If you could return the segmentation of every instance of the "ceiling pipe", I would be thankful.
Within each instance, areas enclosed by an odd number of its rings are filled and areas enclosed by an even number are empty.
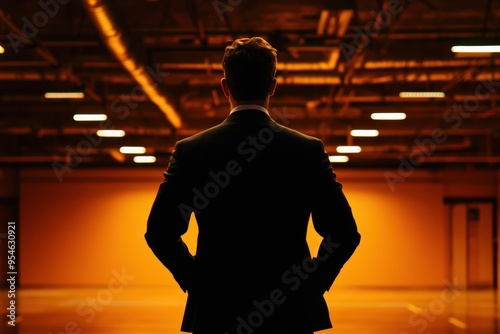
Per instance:
[[[430,82],[448,82],[454,79],[457,74],[449,70],[444,70],[431,73],[426,73],[422,71],[405,71],[405,73],[392,73],[389,71],[369,73],[364,71],[359,71],[359,74],[353,76],[351,80],[352,85],[399,83]],[[337,85],[342,83],[342,78],[336,75],[328,74],[292,75],[288,74],[277,77],[278,83],[282,85],[329,85],[333,84]],[[0,81],[12,80],[35,81],[45,80],[50,81],[54,81],[59,80],[59,75],[56,73],[33,71],[25,71],[14,70],[0,72]],[[211,86],[220,84],[220,77],[216,76],[207,76],[206,73],[207,68],[205,64],[205,73],[191,74],[188,75],[180,74],[173,75],[168,84],[187,81],[191,86]],[[500,72],[494,74],[483,72],[472,77],[464,78],[462,82],[500,81]],[[118,73],[112,72],[108,72],[101,75],[102,80],[111,83],[127,83],[133,80]],[[175,69],[172,65],[169,69]]]
[[[309,62],[277,62],[277,71],[329,71],[334,70],[340,57],[340,48],[333,46],[323,47],[320,50],[328,54],[323,61]],[[172,70],[186,70],[193,71],[191,70],[208,71],[206,70],[214,71],[218,71],[222,73],[222,67],[220,62],[201,62],[199,63],[162,63],[160,66],[161,69]],[[317,48],[311,46],[310,51],[317,52]],[[301,48],[300,52],[306,52],[308,48]],[[295,47],[291,50],[298,50],[298,47]]]
[[[13,65],[23,63],[27,66],[33,66],[54,67],[58,69],[61,67],[60,61],[45,47],[38,41],[33,38],[28,38],[20,27],[18,27],[6,13],[0,9],[0,21],[3,21],[6,26],[19,37],[23,40],[24,43],[34,48],[37,53],[45,60],[45,63],[39,62],[13,62],[12,61]],[[79,86],[83,87],[85,93],[89,95],[96,101],[100,103],[103,101],[100,96],[94,92],[94,90],[88,87],[78,78],[74,75],[69,75],[69,81]],[[56,76],[55,80],[59,80],[59,76]],[[7,65],[3,64],[2,67]],[[42,76],[42,80],[44,79]]]
[[[67,161],[67,157],[64,155],[40,155],[42,156],[34,155],[28,155],[24,156],[0,156],[0,163],[50,163],[57,162],[64,163]],[[94,158],[90,157],[78,157],[83,162],[92,162]]]
[[[500,65],[500,59],[473,59],[450,59],[442,60],[438,59],[430,60],[377,60],[367,61],[364,65],[364,69],[375,70],[400,69],[410,70],[416,68],[420,69],[427,68],[425,69],[444,68],[467,68],[471,66],[489,66],[493,63],[495,65]]]
[[[140,86],[149,99],[159,107],[174,128],[179,128],[183,125],[181,119],[177,112],[159,88],[160,82],[152,76],[144,64],[139,61],[135,55],[133,55],[129,45],[129,41],[126,37],[123,29],[115,18],[109,4],[104,0],[82,0],[96,26],[104,40],[110,50]]]
[[[433,156],[425,157],[424,162],[429,163],[480,163],[495,164],[500,163],[500,156],[490,156],[484,155],[486,156]]]
[[[27,126],[21,126],[19,127],[12,127],[0,129],[0,135],[31,135],[36,134],[39,138],[47,136],[72,135],[81,136],[87,133],[93,133],[93,130],[83,127],[66,127],[63,129],[52,127],[35,128]],[[413,129],[382,129],[380,132],[380,138],[387,137],[400,137],[408,136],[416,138],[430,137],[436,132],[432,129],[417,130]],[[172,131],[167,128],[157,128],[129,126],[119,128],[125,131],[127,135],[154,136],[172,136]],[[321,134],[317,127],[309,126],[300,126],[295,128],[296,130],[313,135],[318,136],[322,134],[328,136],[347,136],[350,132],[345,129],[323,129]],[[474,129],[459,128],[454,130],[447,130],[447,135],[452,136],[484,136],[493,134],[494,130],[482,128]],[[200,126],[181,129],[177,131],[178,137],[189,136],[207,129]],[[450,144],[450,147],[464,149],[470,147],[470,139],[464,139],[460,144]],[[446,148],[446,145],[440,144],[438,148]],[[294,121],[304,119],[299,117],[294,119]]]
[[[27,37],[25,35],[22,29],[17,26],[6,13],[0,10],[0,21],[3,21],[6,26],[19,37],[23,40],[24,43],[30,46],[34,47],[35,51],[53,66],[59,66],[60,64],[53,54],[38,43]]]

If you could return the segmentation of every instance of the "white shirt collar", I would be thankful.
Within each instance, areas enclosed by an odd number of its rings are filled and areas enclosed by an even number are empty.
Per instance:
[[[251,109],[259,110],[269,115],[269,114],[268,110],[264,107],[260,105],[250,104],[246,104],[244,105],[239,105],[234,108],[230,111],[230,115],[232,113],[240,110]]]

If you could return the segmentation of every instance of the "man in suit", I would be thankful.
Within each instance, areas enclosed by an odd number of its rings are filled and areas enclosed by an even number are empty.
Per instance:
[[[219,125],[177,142],[150,213],[145,238],[152,251],[188,295],[181,331],[198,334],[307,334],[332,327],[327,306],[323,294],[328,291],[342,268],[358,246],[360,237],[350,206],[333,171],[323,144],[319,139],[302,134],[280,124],[271,117],[268,110],[269,101],[276,88],[277,51],[265,39],[255,37],[238,39],[226,48],[222,63],[224,76],[221,80],[222,90],[232,106],[229,116]],[[192,255],[181,236],[187,231],[191,213],[194,213],[199,230],[196,255]],[[305,238],[310,216],[316,232],[324,238],[313,258]]]

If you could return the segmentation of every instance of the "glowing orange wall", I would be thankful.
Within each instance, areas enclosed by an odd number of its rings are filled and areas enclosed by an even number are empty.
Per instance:
[[[118,272],[133,278],[130,284],[143,286],[176,284],[167,270],[163,268],[147,247],[143,237],[150,208],[162,176],[163,169],[99,170],[77,170],[66,176],[63,183],[59,183],[52,170],[25,170],[21,175],[20,199],[21,255],[21,282],[23,286],[67,286],[108,284]],[[443,173],[416,172],[392,189],[385,180],[384,171],[337,171],[338,178],[344,185],[344,190],[350,202],[362,236],[362,243],[337,280],[336,286],[405,287],[423,287],[442,286],[448,275],[448,232],[443,203],[444,196],[453,196],[452,192]],[[194,222],[184,239],[195,252],[196,226]],[[316,249],[320,240],[311,227],[308,238],[312,249]],[[497,193],[498,184],[489,180],[484,185],[493,196]],[[476,190],[483,194],[486,189]]]

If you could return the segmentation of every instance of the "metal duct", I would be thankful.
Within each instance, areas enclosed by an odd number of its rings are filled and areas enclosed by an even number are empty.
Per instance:
[[[160,83],[149,73],[147,69],[133,54],[130,49],[128,40],[125,36],[124,32],[113,15],[110,5],[104,0],[82,0],[101,35],[110,50],[132,76],[152,102],[156,104],[165,115],[174,128],[180,128],[182,124],[180,117],[174,108],[168,101],[165,95],[160,91],[159,87]]]

